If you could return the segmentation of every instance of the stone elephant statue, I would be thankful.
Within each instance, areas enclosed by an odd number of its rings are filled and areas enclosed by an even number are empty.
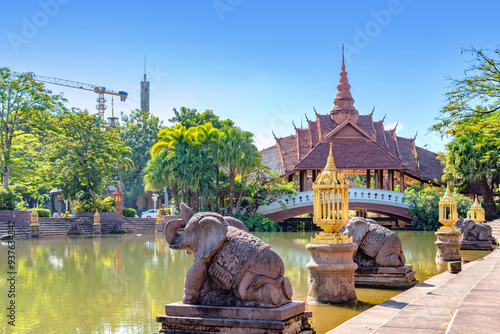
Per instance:
[[[358,248],[354,255],[354,261],[361,267],[397,267],[405,265],[406,260],[403,253],[401,241],[395,233],[372,220],[359,217],[353,217],[345,227],[344,234],[353,238],[353,242],[357,244]]]
[[[482,223],[477,223],[471,219],[460,217],[454,224],[462,233],[462,240],[467,241],[492,241],[496,240],[492,237],[492,226]]]
[[[291,302],[292,288],[289,279],[284,276],[284,265],[279,255],[261,240],[247,232],[243,223],[236,219],[209,212],[195,213],[183,202],[180,207],[181,211],[180,218],[168,221],[165,227],[165,237],[171,249],[184,250],[194,255],[195,259],[185,278],[183,302],[187,304],[196,304],[220,306],[275,307]],[[182,233],[177,232],[181,228],[185,228]]]

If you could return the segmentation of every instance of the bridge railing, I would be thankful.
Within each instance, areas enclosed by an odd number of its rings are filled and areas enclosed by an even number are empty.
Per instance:
[[[349,188],[349,203],[366,203],[386,205],[390,205],[403,208],[408,208],[408,204],[403,202],[403,193],[386,190],[367,188]],[[283,199],[282,201],[285,206],[289,209],[313,205],[313,190],[302,192],[293,195],[290,199]],[[257,212],[265,215],[284,210],[279,202],[274,202],[269,205],[259,207]]]

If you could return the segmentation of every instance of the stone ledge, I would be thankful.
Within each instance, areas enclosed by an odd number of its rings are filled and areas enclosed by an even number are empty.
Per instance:
[[[223,307],[215,306],[193,305],[185,304],[180,302],[165,305],[165,314],[170,316],[191,317],[229,318],[245,319],[250,320],[255,319],[281,321],[288,319],[294,316],[305,312],[305,304],[302,302],[291,302],[276,308],[262,308],[240,307]]]
[[[312,312],[305,312],[305,302],[291,302],[278,308],[225,307],[194,305],[189,305],[179,302],[166,305],[166,314],[157,316],[156,321],[162,324],[161,333],[206,334],[216,333],[277,334],[308,334],[313,333],[307,319],[312,317]]]

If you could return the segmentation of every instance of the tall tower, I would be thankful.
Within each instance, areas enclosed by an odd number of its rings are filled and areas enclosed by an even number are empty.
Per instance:
[[[150,110],[149,104],[150,102],[150,92],[149,81],[147,81],[146,76],[146,57],[145,55],[144,64],[144,81],[141,82],[141,110],[149,112]]]

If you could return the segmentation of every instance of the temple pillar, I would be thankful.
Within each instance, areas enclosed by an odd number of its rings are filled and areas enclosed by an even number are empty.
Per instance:
[[[379,170],[379,188],[377,188],[383,190],[384,186],[384,182],[383,184],[384,178],[384,170]]]
[[[404,192],[405,190],[405,176],[403,172],[400,172],[400,192]]]
[[[299,191],[302,192],[307,190],[307,170],[301,170],[299,173]]]
[[[312,182],[314,183],[316,179],[318,174],[319,174],[317,170],[312,170]]]
[[[379,187],[379,172],[381,171],[377,170],[374,170],[374,189],[378,189]]]
[[[390,191],[394,191],[394,170],[388,170],[388,187]]]
[[[366,172],[366,188],[371,188],[371,173],[370,169],[367,169]]]

